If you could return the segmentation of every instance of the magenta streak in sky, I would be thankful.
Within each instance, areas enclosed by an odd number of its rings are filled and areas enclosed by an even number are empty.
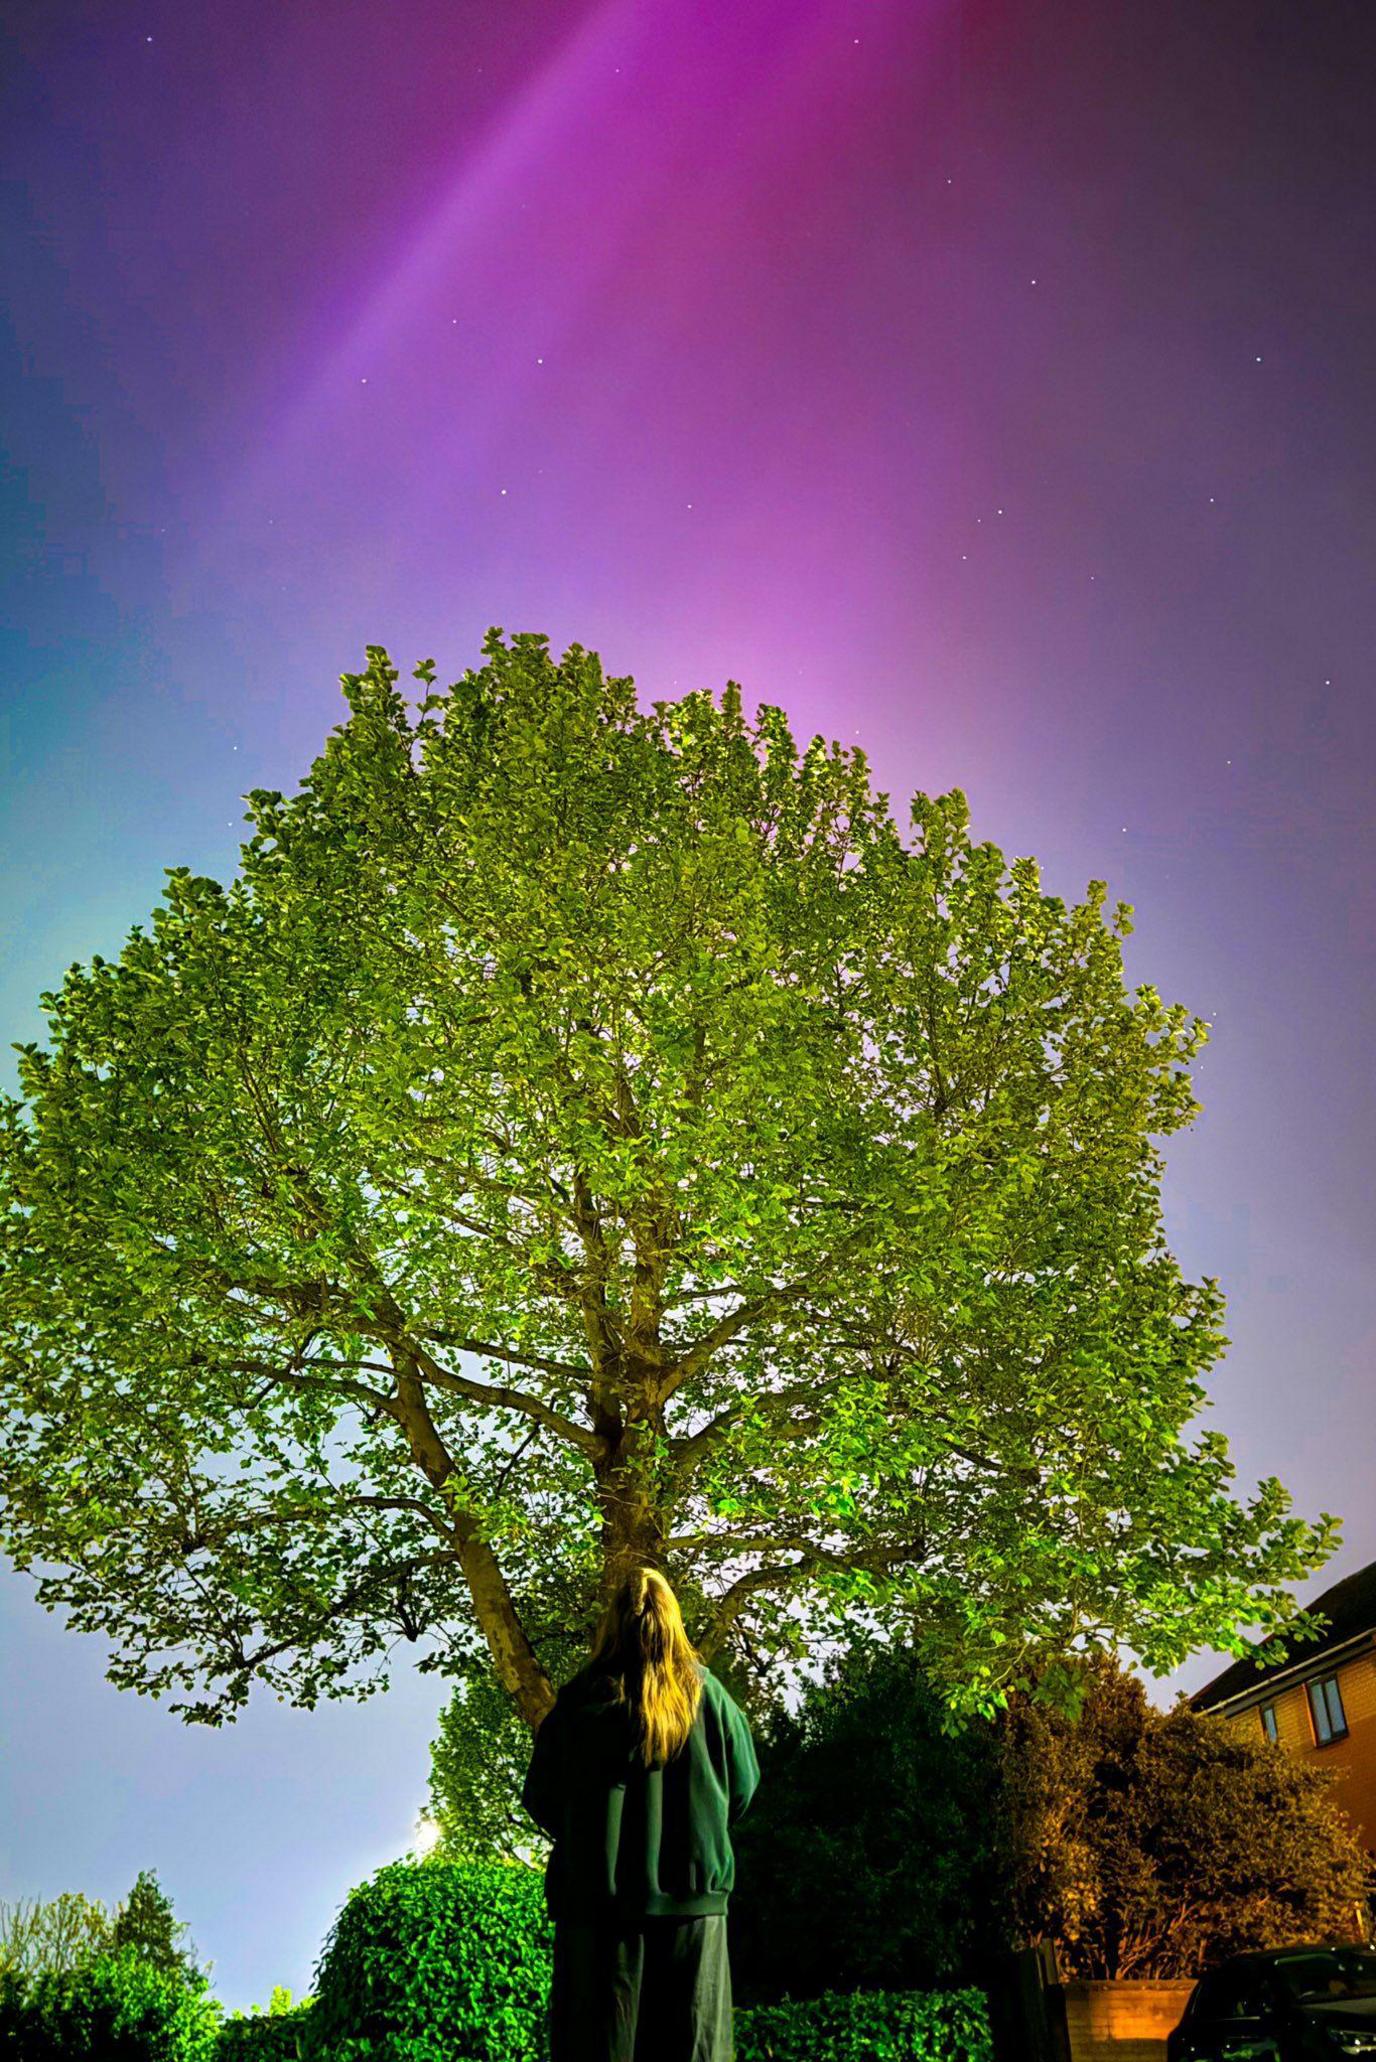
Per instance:
[[[848,0],[687,7],[667,0],[605,0],[478,137],[457,137],[453,172],[423,207],[392,264],[351,303],[310,312],[321,342],[299,352],[313,367],[272,417],[244,426],[248,456],[227,496],[242,521],[296,494],[322,463],[347,477],[366,469],[380,522],[398,515],[432,464],[477,471],[513,438],[522,445],[547,411],[559,416],[562,366],[570,339],[581,331],[580,384],[587,385],[590,352],[603,351],[609,381],[636,376],[636,333],[652,331],[666,340],[661,372],[670,385],[694,371],[674,362],[673,331],[709,306],[716,269],[759,231],[760,194],[783,218],[780,232],[807,237],[798,219],[858,115],[850,78],[902,0],[860,8]],[[805,159],[793,177],[771,183],[771,168],[799,157]]]

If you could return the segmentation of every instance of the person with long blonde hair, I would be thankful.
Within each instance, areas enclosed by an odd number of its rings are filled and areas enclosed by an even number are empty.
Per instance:
[[[621,1582],[604,1609],[587,1662],[563,1687],[538,1730],[521,1798],[526,1810],[554,1842],[545,1875],[546,1900],[556,1926],[550,2018],[552,2062],[731,2062],[734,2055],[727,1916],[736,1874],[729,1830],[748,1807],[760,1776],[748,1720],[719,1680],[705,1667],[688,1637],[677,1598],[662,1572],[638,1566]]]

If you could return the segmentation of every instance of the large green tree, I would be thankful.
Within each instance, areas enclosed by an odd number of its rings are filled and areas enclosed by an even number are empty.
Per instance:
[[[229,886],[170,867],[164,901],[111,963],[96,955],[45,997],[51,1041],[20,1046],[21,1095],[0,1106],[0,1371],[4,1378],[3,1543],[48,1604],[115,1641],[109,1679],[141,1690],[190,1689],[187,1717],[218,1724],[260,1679],[297,1704],[379,1688],[398,1638],[425,1644],[419,1664],[471,1680],[489,1666],[527,1722],[539,1722],[607,1587],[634,1560],[660,1562],[679,1586],[699,1645],[766,1674],[862,1617],[908,1632],[955,1707],[992,1709],[1041,1656],[1125,1641],[1154,1668],[1294,1622],[1287,1587],[1332,1551],[1333,1521],[1300,1521],[1274,1479],[1237,1502],[1224,1440],[1190,1428],[1224,1339],[1218,1282],[1186,1283],[1162,1236],[1159,1138],[1195,1116],[1188,1066],[1207,1026],[1123,976],[1128,904],[1105,919],[1101,880],[1073,907],[1041,890],[1036,863],[971,841],[964,795],[915,796],[905,837],[858,749],[796,744],[778,707],[746,717],[736,685],[647,708],[589,652],[492,631],[481,669],[408,700],[383,649],[342,683],[350,709],[293,797],[255,789],[239,875]]]

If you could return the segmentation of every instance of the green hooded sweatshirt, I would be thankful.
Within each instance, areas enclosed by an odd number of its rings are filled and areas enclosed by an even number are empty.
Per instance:
[[[585,1667],[565,1684],[537,1732],[522,1795],[523,1806],[554,1843],[545,1874],[546,1902],[552,1915],[692,1916],[725,1911],[734,1883],[734,1857],[728,1829],[746,1811],[760,1777],[747,1719],[715,1676],[704,1670],[699,1707],[687,1743],[666,1765],[647,1769],[636,1750],[629,1713],[615,1700],[608,1680]]]

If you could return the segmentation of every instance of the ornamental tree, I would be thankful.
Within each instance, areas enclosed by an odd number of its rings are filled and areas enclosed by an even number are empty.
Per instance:
[[[51,1041],[20,1045],[20,1093],[0,1105],[1,1537],[46,1604],[115,1643],[108,1679],[139,1690],[188,1689],[187,1719],[218,1724],[260,1679],[295,1704],[374,1691],[398,1637],[424,1645],[418,1665],[472,1681],[489,1667],[528,1724],[538,1722],[608,1587],[637,1559],[664,1566],[701,1648],[766,1676],[859,1620],[904,1630],[954,1709],[993,1709],[1049,1654],[1123,1642],[1160,1671],[1203,1644],[1243,1651],[1242,1628],[1294,1629],[1292,1583],[1332,1551],[1334,1521],[1300,1521],[1275,1479],[1237,1502],[1224,1439],[1191,1428],[1224,1338],[1218,1282],[1187,1283],[1163,1241],[1157,1144],[1197,1114],[1187,1067],[1208,1028],[1146,984],[1126,991],[1120,946],[1132,912],[1094,880],[1077,906],[1042,892],[1036,863],[971,841],[964,794],[915,795],[905,840],[859,749],[795,744],[780,708],[746,717],[737,685],[639,708],[631,679],[605,677],[593,653],[490,632],[483,666],[441,692],[426,660],[410,702],[383,648],[342,682],[349,709],[294,796],[255,788],[238,877],[227,887],[181,867],[113,964],[96,955],[45,997]]]
[[[1085,1698],[1076,1724],[1047,1702],[1016,1692],[1001,1723],[1002,1796],[999,1818],[1008,1910],[1021,1940],[1054,1942],[1063,1973],[1086,1978],[1186,1979],[1232,1954],[1326,1940],[1364,1940],[1376,1867],[1343,1809],[1334,1769],[1308,1765],[1232,1720],[1191,1711],[1183,1702],[1166,1714],[1149,1705],[1142,1682],[1102,1654],[1079,1669]]]

